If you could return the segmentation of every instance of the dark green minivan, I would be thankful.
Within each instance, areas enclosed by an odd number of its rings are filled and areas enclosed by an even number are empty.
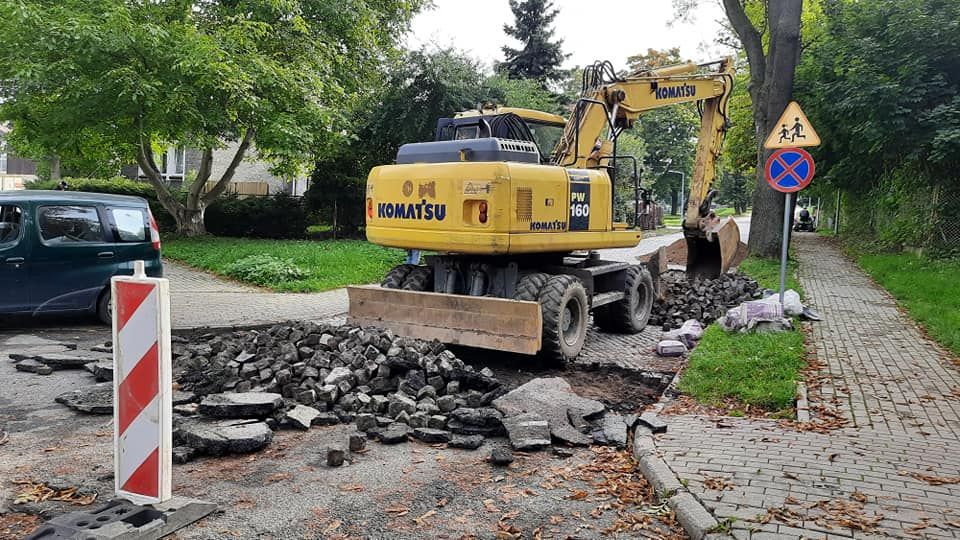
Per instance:
[[[83,192],[26,190],[0,192],[0,314],[95,313],[105,324],[111,322],[110,278],[115,275],[131,275],[134,260],[144,260],[148,276],[161,277],[163,272],[160,251],[159,232],[146,200],[138,197]]]

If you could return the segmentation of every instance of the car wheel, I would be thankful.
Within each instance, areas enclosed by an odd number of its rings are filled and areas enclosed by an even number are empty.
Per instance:
[[[112,325],[113,318],[112,317],[113,303],[110,289],[108,287],[100,296],[97,303],[96,313],[99,320],[106,325]]]

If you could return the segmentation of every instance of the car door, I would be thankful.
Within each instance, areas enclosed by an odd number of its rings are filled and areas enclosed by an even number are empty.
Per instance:
[[[37,230],[31,263],[34,267],[31,282],[31,299],[38,312],[55,311],[90,310],[94,308],[97,300],[116,268],[112,232],[105,224],[103,207],[95,204],[82,202],[71,203],[38,205],[36,213]]]
[[[0,314],[4,314],[29,311],[29,293],[27,283],[29,272],[29,243],[30,237],[24,232],[26,220],[23,206],[16,204],[0,204]]]

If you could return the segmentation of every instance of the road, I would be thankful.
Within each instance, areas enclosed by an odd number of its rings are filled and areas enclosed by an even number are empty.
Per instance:
[[[647,238],[642,239],[640,243],[634,248],[629,248],[600,250],[602,257],[606,259],[628,262],[635,262],[639,256],[653,252],[661,247],[665,247],[682,238],[682,232],[675,233]],[[742,216],[734,218],[740,230],[742,242],[746,242],[749,236],[750,224],[750,216]]]

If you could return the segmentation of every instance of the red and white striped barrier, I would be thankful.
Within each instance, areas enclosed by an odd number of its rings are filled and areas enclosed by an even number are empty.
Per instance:
[[[113,299],[114,387],[114,461],[116,494],[138,504],[151,504],[171,499],[172,389],[170,334],[169,287],[167,279],[146,277],[143,272],[143,261],[135,261],[134,276],[113,276],[111,284]]]

